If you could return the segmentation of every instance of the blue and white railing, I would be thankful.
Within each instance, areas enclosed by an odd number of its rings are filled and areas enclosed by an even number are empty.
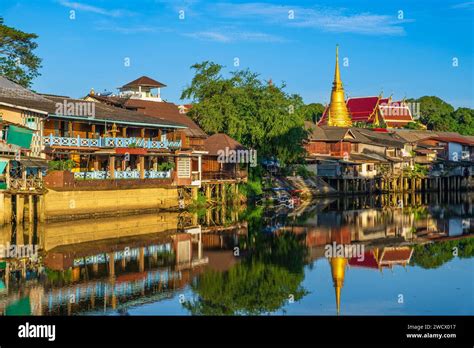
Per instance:
[[[86,179],[90,180],[99,179],[97,180],[110,179],[111,177],[109,171],[92,171],[88,172],[74,172],[74,179]],[[129,171],[114,171],[114,179],[140,179],[140,172],[136,170],[131,170]],[[164,179],[171,178],[171,171],[161,171],[145,170],[145,179]]]
[[[43,137],[43,146],[55,146],[78,147],[98,147],[102,148],[107,147],[120,148],[134,147],[152,149],[160,149],[181,148],[181,140],[175,141],[169,141],[165,139],[161,141],[138,138],[113,138],[103,137],[95,139],[76,137],[63,137],[55,136],[51,134],[51,135]]]

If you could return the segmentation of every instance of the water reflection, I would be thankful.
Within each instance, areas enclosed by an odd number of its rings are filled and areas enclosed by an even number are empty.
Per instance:
[[[393,314],[393,309],[401,313],[424,314],[427,306],[418,303],[412,307],[388,303],[396,294],[374,292],[374,284],[394,289],[403,284],[408,301],[411,293],[410,282],[414,284],[425,277],[427,284],[417,285],[419,291],[431,290],[433,312],[453,314],[474,310],[472,272],[474,249],[474,224],[473,195],[438,196],[432,195],[393,195],[323,199],[290,211],[282,209],[269,210],[259,207],[248,209],[223,208],[194,212],[151,214],[112,218],[3,227],[0,231],[0,244],[38,244],[40,251],[38,258],[8,257],[0,258],[0,313],[5,315],[150,314],[188,314],[213,315],[284,313],[293,314],[362,314],[366,312],[356,306],[364,300],[369,301],[377,314]],[[363,246],[363,255],[349,257],[327,256],[324,248],[332,243]],[[441,282],[450,280],[457,288],[438,293],[434,284],[429,284],[429,270],[437,272]],[[449,296],[448,310],[441,306],[435,296]],[[393,274],[399,278],[381,277],[374,279],[372,272]],[[458,297],[466,292],[470,294],[460,309]]]

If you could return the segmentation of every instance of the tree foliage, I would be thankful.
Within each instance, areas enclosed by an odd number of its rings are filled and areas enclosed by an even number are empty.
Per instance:
[[[458,240],[451,240],[421,245],[416,245],[414,251],[411,263],[426,269],[437,268],[454,258],[454,248],[456,248],[458,253],[458,258],[469,258],[474,257],[474,238],[469,238]]]
[[[301,144],[306,135],[303,125],[304,118],[303,111],[303,102],[300,96],[287,94],[284,90],[285,85],[277,86],[269,84],[259,79],[259,75],[248,70],[234,71],[227,78],[222,75],[223,66],[208,61],[191,66],[196,71],[191,83],[182,93],[181,99],[191,99],[194,104],[189,114],[200,126],[206,133],[225,133],[246,146],[258,150],[259,158],[266,157],[275,157],[284,165],[298,161],[304,153]]]
[[[244,314],[255,315],[273,312],[281,308],[288,300],[289,294],[293,295],[296,302],[308,293],[301,285],[304,278],[304,268],[307,250],[302,237],[286,231],[280,235],[267,235],[258,230],[255,237],[255,241],[251,243],[248,258],[235,265],[225,272],[208,271],[201,275],[191,287],[197,296],[193,301],[186,302],[182,305],[195,315],[240,315]],[[261,217],[256,219],[261,221]]]
[[[465,135],[474,135],[474,110],[467,108],[459,108],[455,111],[454,107],[437,97],[433,96],[424,96],[420,98],[408,100],[411,102],[416,102],[420,103],[420,121],[427,126],[429,130],[458,132]]]
[[[32,52],[37,48],[37,44],[34,40],[38,38],[37,34],[23,32],[19,30],[5,25],[2,17],[0,17],[0,74],[13,81],[27,88],[31,86],[31,82],[35,77],[39,76],[38,70],[41,66],[41,59]]]
[[[302,107],[302,111],[303,115],[305,121],[310,121],[314,123],[316,123],[319,121],[323,114],[325,109],[324,105],[320,103],[312,103],[305,105]]]

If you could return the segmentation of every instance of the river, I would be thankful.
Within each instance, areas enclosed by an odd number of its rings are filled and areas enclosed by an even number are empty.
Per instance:
[[[256,207],[223,207],[191,212],[133,215],[102,219],[90,219],[19,226],[9,225],[0,229],[0,240],[4,254],[0,261],[0,315],[258,315],[262,314],[291,315],[465,315],[474,313],[474,194],[434,195],[407,196],[361,196],[321,199],[293,209]],[[16,246],[15,255],[12,251],[11,244]]]

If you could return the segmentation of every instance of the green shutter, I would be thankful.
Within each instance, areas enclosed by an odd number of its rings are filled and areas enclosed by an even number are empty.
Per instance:
[[[34,131],[29,129],[19,127],[11,125],[10,125],[8,130],[7,137],[7,143],[17,145],[23,148],[29,149],[31,145],[32,138]]]

